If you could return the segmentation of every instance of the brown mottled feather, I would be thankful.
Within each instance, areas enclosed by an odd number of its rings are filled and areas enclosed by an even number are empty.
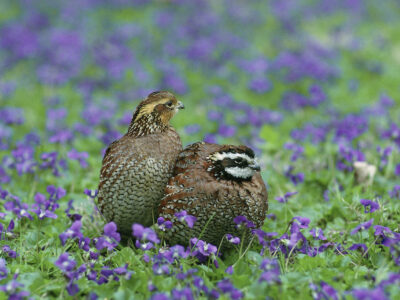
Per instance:
[[[121,138],[110,144],[105,153],[100,174],[98,205],[100,211],[108,222],[115,221],[119,232],[129,235],[131,234],[131,227],[133,223],[140,223],[146,226],[151,226],[158,213],[157,208],[163,196],[165,187],[172,172],[177,156],[182,149],[182,145],[179,136],[173,128],[167,124],[174,113],[164,107],[165,111],[159,110],[155,112],[149,108],[148,104],[154,109],[154,103],[160,105],[170,98],[176,106],[178,102],[170,92],[158,92],[150,94],[146,100],[142,101],[137,108],[127,133]],[[164,113],[171,114],[168,119],[161,120]]]
[[[242,215],[254,223],[257,228],[262,227],[268,207],[266,187],[259,172],[255,173],[249,181],[217,180],[212,173],[207,171],[211,163],[207,158],[211,153],[232,149],[249,149],[244,146],[219,145],[204,143],[196,143],[189,146],[179,154],[173,174],[165,190],[165,195],[160,206],[160,216],[173,221],[174,225],[170,231],[166,232],[166,238],[169,243],[187,245],[191,237],[198,237],[209,220],[210,222],[205,230],[201,239],[218,246],[225,235],[229,233],[235,236],[241,237],[242,233],[236,229],[233,220],[236,216]],[[197,221],[192,229],[177,220],[173,213],[185,210],[190,214],[197,217]],[[224,241],[223,247],[230,247]],[[247,237],[251,233],[247,232]]]

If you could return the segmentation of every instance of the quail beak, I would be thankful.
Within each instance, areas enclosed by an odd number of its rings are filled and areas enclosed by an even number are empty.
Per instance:
[[[176,108],[179,109],[184,109],[185,108],[182,102],[180,101],[178,101],[177,104]]]
[[[260,171],[261,170],[260,167],[259,163],[256,161],[254,161],[253,164],[249,165],[250,168],[256,171]]]

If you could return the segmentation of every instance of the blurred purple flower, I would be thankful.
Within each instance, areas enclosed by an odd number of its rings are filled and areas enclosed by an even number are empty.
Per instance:
[[[371,213],[377,211],[375,210],[379,210],[380,207],[378,202],[376,202],[366,199],[361,199],[360,202],[364,207],[365,208],[364,213]]]
[[[67,153],[67,156],[69,159],[76,160],[79,162],[82,168],[87,168],[88,164],[87,161],[86,161],[89,156],[90,155],[86,152],[79,152],[75,149],[73,149]]]
[[[192,238],[190,241],[190,246],[192,250],[192,254],[191,255],[196,257],[198,258],[200,262],[204,262],[207,258],[207,257],[216,255],[217,251],[217,247],[202,240],[200,240],[196,238]]]
[[[14,169],[16,170],[19,176],[20,176],[25,173],[34,173],[37,163],[34,158],[34,148],[28,145],[19,144],[15,149],[11,151],[11,153],[13,157],[8,165],[9,168]]]
[[[225,271],[225,273],[230,274],[228,275],[232,275],[234,271],[233,268],[232,264],[231,266],[228,266]]]
[[[313,283],[310,283],[310,287],[313,291],[313,299],[318,300],[323,300],[328,299],[337,300],[339,299],[337,291],[334,288],[323,281],[321,281],[319,286]]]
[[[136,247],[137,247],[144,251],[147,250],[154,248],[154,244],[158,244],[160,241],[158,238],[156,233],[150,228],[146,228],[144,227],[140,224],[133,224],[132,226],[133,236],[137,239],[135,243]]]
[[[353,290],[352,294],[355,299],[360,300],[376,300],[374,299],[384,300],[388,299],[385,292],[383,288],[379,287],[376,288],[371,290],[367,289],[357,289]]]
[[[14,236],[13,229],[14,231],[15,223],[13,219],[12,218],[8,225],[6,229],[4,229],[3,224],[0,223],[0,241],[4,239],[5,240],[9,238],[13,238]]]
[[[23,287],[24,285],[21,283],[17,281],[18,276],[19,274],[17,273],[13,275],[13,279],[3,285],[0,285],[0,291],[4,292],[7,296],[8,294],[8,299],[24,299],[30,295],[31,294],[27,291],[17,291],[18,289]]]
[[[100,105],[94,102],[90,102],[85,108],[82,112],[82,117],[86,122],[86,123],[92,127],[101,124],[105,124],[112,119],[116,112],[116,102],[109,100],[103,100]],[[128,126],[132,117],[131,112],[129,115],[129,123],[127,124]]]
[[[189,135],[195,134],[199,132],[201,130],[201,126],[198,124],[191,124],[193,125],[189,125],[185,126],[185,133]]]
[[[71,271],[76,267],[76,263],[75,260],[69,258],[69,254],[66,252],[62,254],[61,254],[54,264],[62,271],[65,272]]]
[[[267,78],[261,77],[257,77],[252,79],[248,82],[248,88],[253,91],[260,94],[262,93],[266,93],[268,91],[272,88],[272,84]]]
[[[377,151],[380,155],[380,159],[379,166],[380,170],[388,164],[389,157],[393,150],[393,147],[389,146],[382,149],[379,145],[377,148]]]
[[[304,147],[301,146],[301,145],[293,143],[285,143],[284,148],[289,150],[293,151],[293,153],[291,157],[291,161],[294,162],[300,157],[301,157],[304,151]]]
[[[171,299],[167,294],[163,293],[156,293],[152,295],[150,299],[151,300],[171,300]]]
[[[296,191],[294,192],[288,192],[283,195],[285,196],[279,196],[274,199],[281,203],[287,203],[289,198],[297,194],[298,192]]]
[[[204,142],[209,143],[217,143],[217,139],[215,135],[213,134],[206,134],[204,137]]]
[[[18,125],[23,124],[25,120],[24,115],[24,111],[22,108],[10,107],[4,107],[0,109],[0,123],[3,123],[7,125]]]
[[[289,166],[285,172],[285,176],[287,177],[291,180],[294,185],[296,185],[303,182],[304,180],[304,173],[300,172],[296,174],[293,173],[294,168],[293,166]]]
[[[265,57],[257,57],[257,58],[246,60],[242,60],[238,62],[239,67],[245,71],[250,75],[255,74],[263,74],[269,67],[269,63]]]
[[[339,159],[336,165],[339,170],[348,171],[352,171],[353,169],[353,163],[356,161],[365,161],[365,157],[363,153],[359,150],[352,149],[352,148],[343,144],[339,144]]]
[[[190,300],[195,299],[194,296],[193,292],[190,287],[186,287],[184,288],[179,290],[175,288],[175,289],[172,290],[172,295],[173,299],[180,300],[180,299],[184,300],[185,299]]]
[[[96,248],[97,250],[101,250],[105,248],[109,251],[113,250],[118,244],[119,243],[121,239],[120,235],[117,231],[117,225],[113,222],[109,222],[111,223],[107,223],[104,227],[104,235],[98,238],[96,242]]]
[[[217,287],[225,294],[229,294],[230,299],[242,299],[243,297],[243,293],[239,290],[235,288],[229,279],[223,279],[217,283]]]
[[[96,190],[90,190],[85,188],[84,190],[84,194],[85,194],[91,198],[93,199],[97,197],[98,193],[98,192],[97,188]]]
[[[8,274],[8,271],[6,265],[6,261],[2,258],[0,258],[0,281],[6,278]]]
[[[373,227],[375,231],[374,234],[376,236],[383,236],[391,234],[393,232],[390,229],[390,228],[379,225],[374,225]]]
[[[255,228],[255,226],[253,222],[247,219],[247,217],[243,216],[238,216],[233,219],[235,220],[233,220],[236,225],[234,226],[237,228],[241,228],[243,224],[244,225],[248,228]]]
[[[16,59],[28,58],[34,56],[38,52],[39,48],[39,44],[37,32],[32,28],[23,23],[17,22],[16,23],[5,26],[1,29],[0,40],[0,44],[3,49],[7,49]]]
[[[209,110],[207,114],[208,119],[211,121],[216,121],[220,122],[222,121],[224,116],[222,112],[213,110]]]
[[[123,77],[125,72],[129,67],[133,60],[132,52],[126,45],[124,40],[117,36],[112,36],[106,40],[102,39],[94,49],[94,54],[96,63],[104,69],[108,75],[115,79],[119,79]]]
[[[166,221],[163,217],[159,217],[157,220],[157,226],[161,231],[165,231],[171,228],[172,228],[173,225],[171,221],[167,220]]]
[[[177,219],[181,222],[185,222],[189,228],[193,228],[195,221],[196,223],[197,218],[195,216],[189,215],[186,211],[182,211],[174,214]]]
[[[60,234],[59,237],[63,246],[64,246],[67,240],[73,238],[77,238],[79,239],[83,237],[83,233],[82,235],[81,230],[82,225],[81,221],[75,221],[68,230]]]
[[[58,153],[56,152],[51,152],[47,153],[42,153],[40,157],[42,161],[42,162],[39,167],[41,169],[51,169],[54,176],[60,176],[59,167],[65,170],[67,167],[64,160],[60,159],[58,161]]]
[[[368,248],[365,244],[361,243],[355,243],[357,244],[353,244],[350,248],[349,246],[348,250],[356,250],[360,249],[363,254],[368,250]]]
[[[323,240],[323,241],[327,240],[321,228],[314,228],[310,230],[310,234],[315,238],[313,239],[319,240]]]
[[[373,223],[374,219],[373,218],[368,221],[360,224],[355,227],[350,233],[352,235],[356,234],[358,231],[363,230],[369,229]]]
[[[223,137],[232,137],[236,134],[237,130],[238,129],[234,126],[225,124],[220,124],[219,128],[218,129],[218,134],[222,136]]]
[[[293,217],[292,220],[295,221],[295,220],[299,222],[299,227],[302,228],[308,228],[309,222],[310,224],[310,219],[306,218],[307,217],[295,216],[297,217]]]
[[[400,176],[400,163],[396,165],[395,170],[395,174],[396,176]]]
[[[63,144],[71,142],[74,138],[74,135],[72,130],[70,129],[61,129],[56,131],[49,137],[48,141],[51,143],[58,143]]]
[[[260,276],[259,280],[260,282],[265,281],[269,283],[280,283],[280,269],[278,261],[275,259],[270,259],[266,258],[260,263],[260,268],[263,272]]]
[[[157,262],[153,264],[152,268],[155,275],[170,275],[171,272],[170,267],[168,264],[160,263],[161,262]]]
[[[33,218],[28,211],[29,211],[29,207],[28,204],[21,202],[21,201],[18,197],[14,196],[8,198],[12,201],[8,201],[4,204],[4,208],[8,211],[11,211],[16,215],[18,219],[25,217],[31,220],[33,220]]]
[[[230,234],[226,234],[226,238],[229,243],[236,245],[240,244],[240,238],[232,235]]]
[[[7,175],[7,174],[3,167],[1,165],[0,168],[0,183],[7,183],[11,181],[11,177]]]
[[[389,196],[394,199],[395,198],[400,199],[400,185],[396,185],[390,192],[389,190]]]
[[[388,139],[392,140],[396,143],[399,148],[400,146],[400,127],[394,123],[392,123],[388,129],[383,131],[382,133],[382,137]]]
[[[8,245],[3,245],[1,249],[3,253],[7,254],[8,256],[8,257],[12,258],[16,258],[18,255],[16,251],[12,250],[10,246]]]

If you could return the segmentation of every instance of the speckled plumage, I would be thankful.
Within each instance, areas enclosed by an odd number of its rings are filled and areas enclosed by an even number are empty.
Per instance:
[[[175,114],[178,109],[183,107],[170,92],[157,92],[149,95],[147,99],[138,106],[134,114],[127,133],[121,138],[113,142],[108,148],[104,156],[100,176],[98,203],[99,209],[105,218],[107,222],[114,221],[117,225],[118,231],[126,235],[131,235],[131,227],[133,223],[139,223],[145,226],[150,226],[157,217],[157,208],[163,196],[165,187],[172,173],[177,156],[182,149],[180,137],[172,127],[168,125],[169,119]],[[167,99],[172,99],[175,106],[169,109],[165,106]],[[163,113],[170,113],[172,114],[163,120]]]
[[[169,244],[178,244],[187,245],[191,237],[199,237],[204,227],[209,223],[201,238],[207,242],[218,246],[226,233],[241,237],[243,232],[236,229],[233,219],[241,214],[254,223],[257,228],[263,225],[268,207],[267,200],[267,191],[259,171],[247,179],[235,178],[221,174],[211,157],[213,153],[231,151],[239,153],[252,152],[248,147],[242,146],[221,145],[211,144],[201,142],[190,145],[179,154],[173,176],[169,181],[166,190],[165,196],[160,205],[160,216],[173,221],[174,225],[166,234],[166,239]],[[197,217],[197,221],[192,229],[176,219],[174,214],[185,209],[189,214]],[[223,248],[230,247],[229,243],[223,242]],[[251,233],[247,232],[247,237]]]

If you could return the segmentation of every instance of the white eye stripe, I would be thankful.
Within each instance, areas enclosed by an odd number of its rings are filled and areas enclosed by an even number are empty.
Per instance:
[[[210,158],[215,161],[219,160],[223,160],[225,158],[229,158],[233,160],[238,159],[236,158],[241,158],[245,160],[250,164],[254,162],[254,159],[248,156],[247,154],[243,153],[238,153],[222,152],[224,153],[216,152],[218,153],[214,153]]]

